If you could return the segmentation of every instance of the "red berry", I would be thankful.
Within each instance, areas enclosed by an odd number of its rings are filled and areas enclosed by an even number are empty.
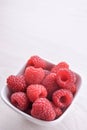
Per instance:
[[[25,91],[27,86],[25,81],[25,77],[23,75],[17,76],[12,75],[8,77],[7,80],[7,86],[12,92]]]
[[[51,73],[47,75],[44,79],[42,83],[46,88],[47,90],[49,100],[50,98],[51,100],[52,95],[54,91],[58,90],[58,86],[56,82],[56,74],[55,73]]]
[[[71,71],[71,72],[73,76],[74,82],[75,84],[77,80],[77,76],[75,72]]]
[[[16,92],[12,94],[11,97],[11,102],[14,106],[23,111],[25,111],[27,108],[29,104],[29,101],[25,93],[23,92]]]
[[[36,118],[47,121],[51,121],[55,119],[56,115],[54,110],[49,100],[45,98],[38,98],[33,104],[32,106],[31,115]]]
[[[35,55],[35,56],[30,57],[30,58],[27,63],[27,66],[34,66],[36,68],[41,68],[49,70],[51,70],[53,67],[55,65],[43,59],[38,56]]]
[[[66,88],[66,84],[73,83],[74,83],[74,79],[75,81],[73,73],[71,70],[64,68],[66,69],[59,69],[59,71],[57,73],[56,80],[58,85],[62,88]]]
[[[62,89],[55,91],[53,94],[52,99],[55,105],[61,108],[64,108],[68,107],[71,103],[73,99],[73,95],[69,90],[63,89]]]
[[[43,79],[45,75],[45,73],[43,69],[41,68],[35,68],[31,66],[29,67],[27,67],[25,71],[25,75],[24,73],[26,81],[28,84],[37,84],[41,83],[41,82]]]
[[[67,84],[66,84],[65,88],[69,90],[74,94],[76,93],[77,89],[76,85],[73,83],[69,83]]]
[[[30,101],[33,102],[38,98],[43,98],[47,97],[47,90],[46,89],[43,85],[37,84],[33,85],[28,86],[27,91],[27,95]]]
[[[69,65],[65,62],[61,62],[59,63],[52,68],[51,72],[56,73],[57,73],[58,70],[64,68],[69,69]]]

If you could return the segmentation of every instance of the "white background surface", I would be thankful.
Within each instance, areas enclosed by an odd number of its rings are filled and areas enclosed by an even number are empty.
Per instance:
[[[16,1],[10,0],[0,0],[0,90],[4,86],[6,81],[6,77],[11,74],[17,73],[24,64],[29,57],[36,54],[55,63],[62,60],[65,60],[70,63],[71,67],[82,76],[83,81],[79,95],[72,109],[72,112],[68,114],[66,118],[62,121],[62,125],[60,127],[57,125],[52,128],[49,128],[36,125],[26,120],[21,117],[7,106],[4,103],[0,97],[0,130],[42,130],[46,129],[51,130],[51,129],[58,130],[58,128],[61,130],[83,130],[81,129],[87,130],[87,93],[87,37],[87,0],[72,0],[74,1],[66,0],[38,0],[14,0]]]

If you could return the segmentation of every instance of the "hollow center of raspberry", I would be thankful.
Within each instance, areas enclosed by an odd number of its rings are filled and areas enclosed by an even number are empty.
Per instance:
[[[68,79],[69,78],[65,75],[62,75],[61,78],[62,81],[66,82]]]
[[[29,64],[32,66],[34,66],[34,63],[32,62]]]
[[[60,99],[61,104],[62,103],[66,103],[66,97],[64,96],[63,95]]]
[[[42,93],[39,95],[39,99],[40,98],[44,97],[44,93]]]

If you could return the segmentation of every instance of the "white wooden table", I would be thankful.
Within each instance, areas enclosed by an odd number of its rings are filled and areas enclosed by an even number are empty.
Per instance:
[[[20,0],[14,0],[16,1],[8,0],[0,0],[0,91],[6,83],[6,77],[11,74],[16,74],[25,63],[30,56],[36,54],[55,63],[59,61],[64,60],[68,62],[73,70],[74,70],[82,76],[82,83],[80,92],[76,101],[73,106],[72,110],[62,122],[61,127],[57,125],[53,127],[49,128],[36,125],[26,120],[21,117],[15,112],[8,107],[0,98],[0,130],[45,130],[43,129],[52,130],[63,130],[61,129],[68,130],[87,130],[87,74],[87,0],[75,0],[71,2],[68,0],[64,1],[64,0],[60,1],[56,0],[52,1],[53,0],[48,0],[40,1],[42,0],[34,1],[36,0],[31,1],[25,0],[26,1]]]

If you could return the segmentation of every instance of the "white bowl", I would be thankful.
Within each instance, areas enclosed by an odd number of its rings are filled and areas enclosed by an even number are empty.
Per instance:
[[[4,102],[11,108],[16,112],[22,116],[24,117],[22,118],[25,118],[34,123],[41,125],[48,126],[52,126],[57,124],[61,122],[62,120],[62,119],[66,118],[67,115],[70,110],[72,112],[71,108],[73,104],[77,98],[77,96],[79,92],[79,90],[81,86],[81,79],[80,75],[76,74],[77,76],[77,84],[76,82],[77,86],[77,91],[71,104],[67,109],[58,119],[51,121],[45,121],[37,119],[21,111],[11,104],[10,100],[9,99],[10,92],[7,86],[4,86],[1,91],[1,97]],[[19,74],[23,73],[25,66],[24,66],[18,74]]]

